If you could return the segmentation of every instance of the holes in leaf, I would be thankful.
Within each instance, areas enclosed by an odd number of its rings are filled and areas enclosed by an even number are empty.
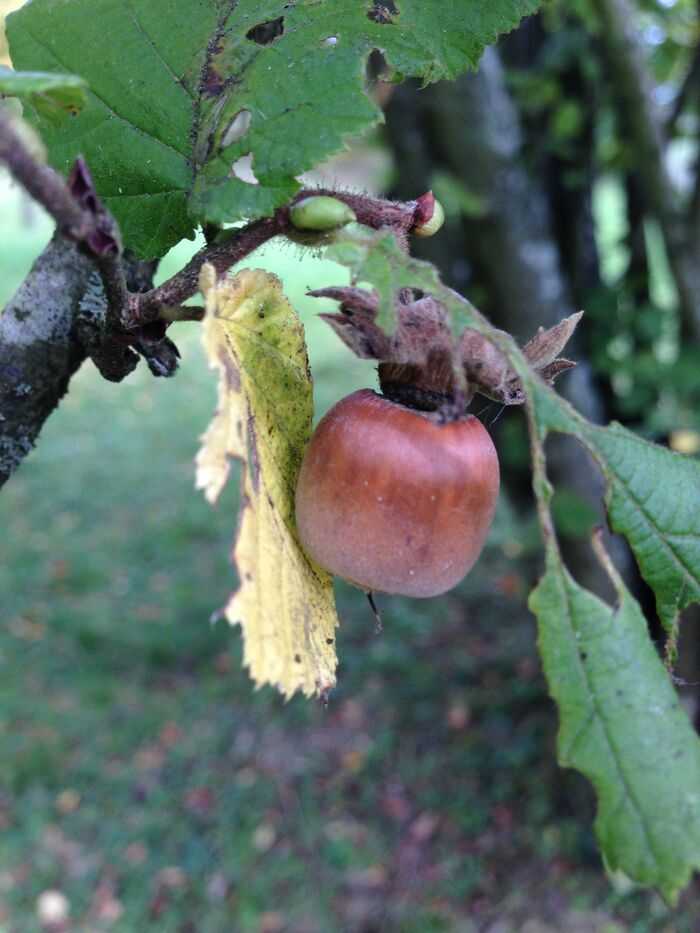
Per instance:
[[[267,45],[283,34],[284,28],[284,17],[281,16],[276,19],[258,24],[250,29],[246,34],[247,39],[260,45]]]
[[[382,52],[377,49],[373,49],[370,53],[367,59],[366,68],[366,75],[368,80],[373,82],[378,81],[387,81],[391,80],[392,70]]]
[[[239,180],[247,184],[258,185],[259,181],[256,176],[253,169],[253,163],[254,155],[252,151],[237,160],[232,164],[232,174]]]
[[[380,3],[374,3],[367,13],[368,18],[375,23],[382,25],[389,25],[393,24],[394,18],[398,13],[398,9],[392,0],[384,0]]]
[[[243,109],[236,114],[222,134],[221,141],[221,147],[225,148],[244,136],[248,130],[251,118],[251,110]]]
[[[406,292],[411,294],[406,294],[406,296],[408,303],[412,303],[420,300],[426,297],[426,293],[422,290],[417,288],[403,290]],[[403,299],[404,296],[403,293],[399,296]]]

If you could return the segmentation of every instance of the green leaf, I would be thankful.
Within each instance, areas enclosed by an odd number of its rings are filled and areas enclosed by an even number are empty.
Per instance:
[[[385,16],[382,5],[360,0],[245,0],[226,4],[168,0],[92,0],[88,8],[81,0],[35,0],[7,18],[7,29],[14,65],[21,68],[80,73],[90,84],[86,108],[66,129],[40,124],[54,166],[66,171],[80,152],[88,161],[100,196],[119,221],[127,245],[142,256],[160,255],[181,238],[191,235],[197,220],[221,223],[268,214],[291,199],[299,188],[298,175],[344,147],[344,141],[382,119],[380,112],[367,95],[365,72],[367,56],[378,47],[398,75],[414,75],[427,82],[475,68],[485,46],[537,8],[540,0],[403,0],[395,14]]]
[[[599,521],[599,514],[589,501],[585,499],[572,489],[565,487],[561,487],[556,490],[551,503],[551,509],[557,533],[577,538],[587,538],[593,528]]]
[[[187,194],[192,178],[190,163],[191,149],[187,136],[192,123],[194,101],[206,45],[216,28],[215,8],[209,3],[94,0],[88,6],[76,0],[37,0],[8,17],[6,26],[14,67],[79,73],[90,82],[85,108],[67,126],[51,127],[38,120],[54,166],[67,173],[78,153],[86,156],[100,197],[121,224],[125,244],[142,256],[162,255],[173,244],[194,233],[195,224],[188,214]]]
[[[499,35],[516,27],[521,18],[535,12],[541,4],[539,0],[460,0],[449,2],[442,0],[397,0],[399,14],[386,19],[394,25],[388,28],[390,35],[375,33],[390,61],[399,72],[405,74],[418,74],[427,82],[455,78],[466,70],[475,70],[486,46],[494,43]],[[382,7],[381,0],[375,4],[358,4],[362,7]],[[379,28],[387,32],[387,26]]]
[[[539,646],[550,692],[560,711],[558,754],[560,764],[580,770],[595,786],[599,804],[595,827],[598,841],[609,868],[623,872],[638,884],[658,887],[670,901],[687,884],[694,869],[700,868],[700,742],[683,710],[648,635],[646,622],[636,602],[617,580],[620,602],[614,610],[577,585],[550,547],[547,557],[547,572],[529,600],[539,622]]]
[[[692,603],[700,601],[700,461],[648,442],[617,424],[601,427],[588,423],[561,399],[538,384],[535,388],[535,402],[540,431],[555,430],[577,436],[597,461],[605,481],[607,510],[613,530],[626,536],[633,550],[643,577],[655,593],[659,617],[665,627],[671,629],[681,611]]]
[[[401,288],[414,287],[428,290],[440,285],[435,268],[429,264],[411,260],[401,251],[393,234],[362,234],[340,236],[337,242],[326,250],[327,258],[352,268],[354,281],[370,283],[379,295],[380,307],[376,322],[388,334],[392,334],[396,327],[395,298]]]
[[[16,72],[0,64],[0,96],[16,97],[28,101],[43,118],[53,124],[63,122],[80,111],[84,103],[85,82],[82,78],[72,75],[38,72]]]
[[[619,425],[614,424],[606,428],[592,427],[585,433],[589,446],[599,462],[606,481],[606,501],[612,529],[628,537],[643,576],[656,595],[658,616],[667,628],[672,628],[679,612],[694,602],[700,601],[700,462],[645,441]]]
[[[198,159],[204,166],[193,187],[193,205],[211,220],[221,222],[247,214],[264,213],[285,202],[299,188],[295,177],[343,147],[344,140],[380,120],[382,115],[365,93],[366,56],[375,48],[381,48],[388,63],[402,75],[414,75],[432,82],[476,67],[486,45],[538,6],[538,0],[500,0],[488,4],[466,0],[450,3],[407,0],[399,5],[399,14],[389,17],[367,15],[377,11],[371,4],[341,0],[270,0],[255,6],[252,22],[279,22],[280,34],[266,45],[250,48],[250,4],[240,4],[227,22],[228,34],[220,52],[212,58],[208,76],[215,93],[204,102],[197,135]],[[256,183],[245,190],[230,177],[238,159],[252,156]],[[250,113],[245,134],[227,145],[234,121]],[[231,90],[223,85],[233,79]]]

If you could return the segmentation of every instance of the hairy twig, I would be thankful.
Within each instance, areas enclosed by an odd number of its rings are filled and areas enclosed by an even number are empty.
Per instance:
[[[17,127],[16,118],[7,110],[0,107],[0,160],[6,164],[14,177],[34,199],[38,201],[55,220],[60,233],[79,244],[83,250],[99,261],[107,277],[118,278],[120,265],[113,260],[121,255],[122,248],[118,226],[107,210],[99,203],[86,162],[77,159],[68,183],[53,169],[32,152]],[[124,291],[126,287],[122,270],[121,278]]]
[[[224,234],[225,239],[207,245],[196,254],[182,270],[158,287],[143,294],[130,296],[127,313],[123,322],[126,328],[140,326],[160,318],[172,320],[171,308],[182,304],[199,290],[199,271],[204,263],[211,263],[220,275],[274,237],[290,230],[289,207],[281,207],[270,217],[259,219]],[[392,229],[400,235],[407,234],[415,224],[418,201],[397,203],[364,195],[327,189],[303,189],[294,201],[316,195],[330,196],[342,201],[352,208],[359,223],[378,229],[385,227]]]
[[[282,231],[288,227],[288,210],[280,209],[271,217],[253,221],[245,226],[231,231],[224,242],[205,246],[178,273],[156,288],[145,293],[130,296],[125,325],[129,327],[137,327],[154,321],[162,317],[169,318],[168,310],[162,311],[163,307],[179,306],[198,291],[200,269],[204,263],[211,263],[220,275]]]
[[[85,242],[95,228],[94,217],[81,207],[68,189],[64,180],[55,170],[43,162],[31,152],[17,129],[16,118],[7,110],[0,106],[0,160],[6,164],[14,178],[24,187],[26,191],[48,211],[56,222],[59,232],[77,242]]]
[[[241,227],[215,237],[215,231],[207,226],[210,242],[177,274],[157,288],[141,293],[129,293],[121,259],[122,247],[118,226],[110,214],[100,203],[87,165],[80,157],[76,162],[67,185],[56,171],[45,164],[30,151],[13,123],[14,119],[6,110],[0,110],[0,159],[6,162],[15,178],[54,218],[61,233],[79,244],[81,248],[94,258],[103,283],[107,302],[107,316],[102,350],[109,358],[101,365],[99,344],[90,351],[96,353],[98,366],[114,379],[115,353],[125,355],[118,347],[130,333],[160,319],[173,320],[172,314],[161,309],[181,305],[198,291],[199,271],[204,263],[211,264],[222,274],[273,237],[288,230],[291,226],[288,206],[279,208],[272,216],[255,220]],[[402,204],[353,193],[322,189],[301,190],[295,201],[314,195],[332,196],[352,207],[359,223],[375,228],[392,228],[400,237],[409,232],[419,220],[420,200]],[[136,333],[132,342],[136,343],[142,336]]]
[[[172,321],[202,320],[203,308],[182,306],[197,291],[201,266],[208,261],[221,274],[273,237],[292,230],[289,207],[281,207],[274,214],[229,231],[207,228],[209,243],[181,271],[155,290],[151,285],[155,263],[137,262],[124,254],[118,224],[100,202],[85,160],[78,159],[67,183],[28,144],[21,124],[5,110],[0,108],[0,161],[7,164],[15,178],[55,219],[58,231],[51,246],[42,254],[22,288],[0,319],[0,400],[4,422],[0,431],[0,485],[10,476],[30,450],[45,419],[66,390],[68,382],[86,355],[91,357],[105,379],[118,382],[131,372],[143,354],[153,375],[168,376],[177,371],[179,352],[164,332]],[[301,191],[297,199],[320,194],[334,196],[351,206],[359,222],[372,227],[392,227],[400,240],[420,221],[422,199],[401,205],[357,194],[316,189]],[[46,341],[42,328],[53,337]]]
[[[395,232],[409,232],[416,224],[420,207],[420,199],[407,202],[394,202],[365,195],[348,192],[336,191],[332,189],[311,189],[300,192],[295,201],[314,195],[330,196],[342,201],[352,208],[360,224],[377,229],[390,226]]]

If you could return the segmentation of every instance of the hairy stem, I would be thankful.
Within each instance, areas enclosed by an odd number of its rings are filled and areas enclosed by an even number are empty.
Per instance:
[[[281,207],[272,216],[253,221],[242,227],[230,231],[223,241],[208,244],[193,257],[184,268],[158,287],[144,294],[130,296],[125,326],[138,326],[161,318],[172,319],[167,307],[181,305],[198,291],[200,269],[204,263],[211,263],[220,275],[274,237],[290,230],[289,208]],[[329,189],[305,189],[298,194],[294,201],[316,195],[330,196],[342,201],[352,208],[359,223],[376,229],[391,228],[401,236],[409,232],[416,222],[416,202],[393,202],[363,195]]]
[[[219,236],[196,255],[180,272],[156,289],[148,287],[154,264],[125,262],[117,223],[99,202],[87,165],[79,158],[68,182],[29,152],[6,113],[0,109],[0,160],[7,163],[15,177],[55,218],[58,232],[0,318],[0,487],[10,477],[33,446],[43,424],[67,389],[69,380],[86,356],[91,357],[106,380],[119,381],[132,371],[141,352],[154,375],[167,376],[175,372],[179,355],[174,344],[164,335],[166,325],[176,320],[202,320],[203,308],[182,308],[182,303],[197,291],[201,264],[210,261],[221,274],[276,235],[290,229],[289,209],[284,206],[271,215]],[[416,202],[398,204],[344,192],[309,190],[300,192],[299,198],[321,193],[334,196],[351,205],[359,222],[375,227],[391,227],[402,237],[415,223]],[[85,300],[95,306],[92,316],[77,313]]]
[[[0,106],[0,160],[6,164],[13,176],[26,191],[49,212],[56,222],[58,230],[66,236],[78,242],[84,241],[94,229],[93,217],[79,205],[67,187],[63,178],[52,168],[43,162],[30,151],[16,129],[15,120],[7,110]]]
[[[163,307],[180,306],[199,290],[199,273],[204,262],[212,264],[220,275],[285,229],[289,220],[281,215],[288,213],[282,208],[271,217],[254,221],[234,231],[225,242],[205,246],[179,272],[162,284],[148,292],[130,296],[127,326],[137,326],[159,319]],[[165,310],[163,316],[169,318],[169,312]]]
[[[121,239],[117,224],[99,202],[88,167],[82,159],[78,159],[68,184],[53,170],[31,152],[17,131],[10,113],[0,108],[0,160],[5,162],[16,179],[54,218],[61,233],[80,244],[81,248],[95,259],[107,296],[106,338],[102,350],[108,356],[104,366],[110,371],[114,370],[114,341],[108,339],[160,319],[162,306],[180,305],[198,291],[199,271],[204,263],[211,263],[220,275],[273,237],[290,228],[289,208],[279,208],[272,216],[255,220],[232,232],[221,242],[210,242],[177,274],[157,288],[144,293],[129,294],[121,258]],[[315,194],[335,197],[352,207],[359,223],[375,228],[390,227],[402,237],[416,224],[417,201],[399,204],[358,194],[322,189],[301,190],[295,201]]]

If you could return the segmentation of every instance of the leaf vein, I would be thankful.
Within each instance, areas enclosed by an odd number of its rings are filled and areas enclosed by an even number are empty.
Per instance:
[[[139,34],[147,43],[159,61],[160,61],[174,81],[183,91],[190,101],[194,101],[194,97],[181,79],[177,77],[172,67],[164,58],[157,47],[155,42],[146,32],[133,9],[132,0],[125,0],[125,4],[128,12]]]
[[[636,507],[640,516],[651,529],[656,535],[655,544],[660,545],[667,554],[671,562],[675,564],[682,578],[686,578],[684,582],[689,582],[696,585],[700,584],[700,579],[694,577],[692,569],[685,564],[682,558],[671,545],[665,533],[645,510],[642,504],[633,493],[630,487],[620,480],[617,474],[615,474],[617,481],[614,487]]]
[[[120,114],[102,97],[89,87],[86,92],[98,102],[110,113],[117,119],[145,138],[153,141],[163,148],[186,160],[189,158],[188,154],[177,149],[168,143],[158,138]],[[66,65],[47,44],[39,39],[30,31],[24,28],[29,37],[48,53],[63,70],[70,74],[73,70]]]

